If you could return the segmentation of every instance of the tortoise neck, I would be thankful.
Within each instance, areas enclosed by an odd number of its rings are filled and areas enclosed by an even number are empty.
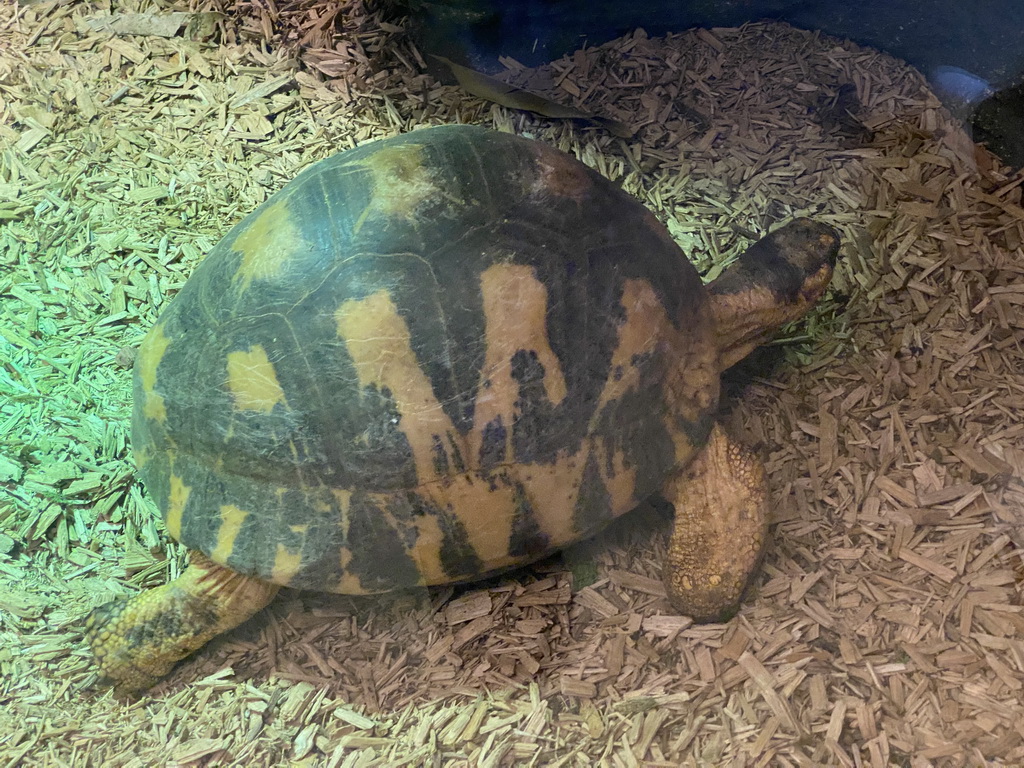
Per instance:
[[[716,328],[721,370],[730,367],[773,336],[782,327],[804,316],[827,289],[838,253],[839,237],[830,227],[803,219],[798,219],[766,236],[754,244],[707,287]]]

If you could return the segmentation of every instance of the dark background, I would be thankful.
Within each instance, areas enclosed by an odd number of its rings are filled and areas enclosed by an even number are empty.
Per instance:
[[[406,0],[415,18],[428,22],[438,43],[453,49],[461,48],[469,65],[496,65],[498,54],[510,56],[529,66],[553,60],[586,44],[598,45],[641,26],[651,35],[682,31],[691,27],[735,26],[766,18],[784,21],[805,29],[816,29],[878,48],[905,59],[926,74],[937,65],[956,65],[1000,86],[1011,84],[1024,69],[1024,0],[738,0],[490,0]]]
[[[1024,76],[1024,0],[721,0],[451,0],[405,0],[399,4],[410,14],[411,30],[423,50],[442,55],[483,72],[502,70],[497,56],[510,56],[528,67],[547,62],[586,45],[599,45],[640,27],[652,36],[699,27],[729,27],[764,19],[780,20],[805,29],[817,30],[885,51],[909,62],[929,78],[938,96],[972,127],[976,140],[985,141],[1011,165],[1024,166],[1024,89],[1016,87]],[[958,98],[957,90],[965,81],[941,68],[962,68],[988,84],[991,91],[972,99]]]

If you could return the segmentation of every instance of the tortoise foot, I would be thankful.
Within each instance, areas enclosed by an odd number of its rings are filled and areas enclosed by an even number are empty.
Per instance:
[[[753,452],[730,437],[716,424],[704,449],[666,488],[665,495],[675,507],[675,519],[664,575],[669,597],[675,608],[699,622],[726,621],[737,612],[742,596],[757,570],[767,541],[769,497],[765,469]]]

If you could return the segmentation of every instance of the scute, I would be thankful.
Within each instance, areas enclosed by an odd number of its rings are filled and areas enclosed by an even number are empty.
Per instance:
[[[635,200],[580,162],[539,143],[466,125],[422,130],[341,153],[313,165],[237,225],[210,253],[162,315],[137,369],[133,442],[147,486],[181,542],[242,573],[313,590],[367,592],[459,580],[528,561],[586,535],[658,490],[666,476],[706,441],[718,395],[716,352],[700,279],[662,225]]]

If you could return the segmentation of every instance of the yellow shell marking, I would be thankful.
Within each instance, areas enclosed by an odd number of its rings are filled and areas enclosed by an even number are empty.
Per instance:
[[[284,394],[276,375],[275,369],[262,345],[254,345],[247,350],[231,352],[227,356],[228,387],[237,409],[256,411],[264,413],[270,412],[276,403],[286,404]]]
[[[339,549],[338,555],[342,576],[338,583],[333,588],[334,592],[345,594],[358,594],[367,591],[360,586],[358,578],[347,570],[352,558],[351,550],[344,546]],[[349,513],[352,491],[347,489],[333,488],[329,490],[334,497],[340,512],[339,526],[342,531],[344,540],[348,541]]]
[[[581,532],[572,529],[572,517],[589,452],[594,451],[610,501],[611,513],[616,516],[631,510],[640,500],[635,497],[636,469],[626,471],[624,457],[621,451],[608,456],[608,446],[598,438],[591,438],[576,456],[561,456],[553,465],[528,465],[520,468],[520,477],[531,498],[545,501],[536,511],[540,528],[550,536],[552,545],[557,547],[576,539]],[[625,280],[620,302],[626,316],[618,329],[618,340],[612,356],[609,372],[588,430],[593,435],[604,407],[640,385],[638,371],[632,362],[633,356],[646,352],[660,352],[674,361],[688,346],[685,336],[689,329],[675,329],[651,284],[641,279]],[[663,384],[691,400],[696,396],[696,387],[704,386],[702,373],[698,372],[694,381],[689,380],[688,361],[679,361],[667,374]],[[693,447],[666,416],[666,426],[675,444],[678,459],[684,461],[693,453]],[[608,474],[606,467],[608,457],[612,464],[612,475]],[[614,375],[617,367],[621,369],[622,376]]]
[[[510,428],[519,387],[510,374],[510,360],[517,350],[533,347],[545,369],[545,387],[550,399],[557,403],[566,396],[566,383],[559,362],[548,344],[544,320],[547,293],[528,267],[501,264],[486,271],[482,281],[486,322],[486,374],[478,392],[474,428],[466,440],[459,435],[444,412],[412,350],[409,329],[386,291],[343,303],[335,313],[339,337],[344,340],[362,385],[389,389],[404,423],[415,427],[404,431],[411,447],[419,481],[418,491],[460,517],[473,549],[489,569],[519,562],[507,553],[516,503],[511,488],[495,488],[474,472],[443,478],[437,476],[433,460],[433,436],[454,442],[472,470],[477,469],[483,425],[499,414]],[[623,453],[608,454],[608,448],[600,438],[590,438],[576,454],[560,454],[552,464],[528,464],[516,461],[508,444],[508,473],[523,486],[533,503],[536,522],[554,548],[579,538],[573,515],[590,451],[594,451],[610,500],[612,515],[622,514],[635,506],[635,470],[626,471]],[[621,301],[625,314],[611,363],[622,366],[622,376],[608,376],[590,427],[593,433],[602,407],[640,385],[632,356],[669,344],[668,354],[687,349],[682,333],[674,328],[651,285],[641,280],[627,280]],[[435,518],[424,516],[415,520],[419,535],[413,552],[425,584],[449,581],[438,556],[444,534]],[[690,382],[678,367],[668,374],[666,383],[689,395],[698,382]],[[694,449],[677,429],[667,424],[681,458],[687,458]],[[353,591],[355,576],[346,576],[335,589]],[[343,567],[349,554],[343,548],[339,554]],[[487,509],[486,524],[481,524],[479,510]]]
[[[627,468],[624,451],[619,450],[611,456],[612,472],[610,476],[607,474],[605,464],[601,465],[602,476],[610,496],[610,505],[615,514],[630,510],[635,507],[640,500],[635,498],[635,483],[637,470],[635,466]]]
[[[489,562],[507,549],[513,519],[510,493],[507,514],[498,508],[499,499],[486,482],[465,475],[454,478],[438,478],[433,461],[433,436],[458,441],[458,450],[471,461],[475,461],[436,398],[428,378],[421,368],[413,352],[408,327],[387,292],[380,291],[360,300],[348,300],[335,312],[339,336],[344,340],[357,371],[360,387],[374,386],[389,389],[404,423],[416,426],[404,432],[411,446],[421,492],[453,511],[465,526],[471,545],[483,561]],[[441,533],[436,522],[425,517],[416,520],[421,538],[413,554],[427,583],[447,581],[437,556],[441,540]],[[480,510],[492,510],[487,525],[479,525]],[[429,546],[426,542],[436,542],[437,546]]]
[[[278,543],[275,554],[275,560],[270,579],[275,584],[287,585],[300,569],[302,562],[302,549],[301,545],[292,551],[282,543]],[[304,537],[308,529],[308,525],[289,526],[293,533],[300,534]]]
[[[492,489],[489,482],[469,473],[456,476],[448,483],[431,485],[419,490],[439,505],[443,505],[460,514],[460,519],[465,526],[471,544],[478,558],[490,568],[499,568],[519,561],[507,554],[515,515],[514,496],[511,488],[498,487]],[[415,519],[421,539],[425,546],[417,546],[413,554],[425,584],[438,584],[452,581],[440,563],[442,532],[436,517],[422,516]]]
[[[348,521],[348,511],[351,499],[352,491],[347,489],[342,489],[334,488],[330,491],[335,498],[341,511],[342,523],[347,535]]]
[[[243,257],[234,278],[244,292],[255,279],[264,280],[280,275],[293,254],[299,251],[302,246],[302,240],[284,199],[277,199],[261,210],[258,216],[247,224],[232,244],[231,248]]]
[[[523,485],[529,498],[534,502],[535,519],[539,527],[549,538],[551,547],[558,548],[579,538],[580,531],[575,528],[573,515],[581,487],[586,461],[595,444],[590,440],[584,442],[578,454],[569,455],[561,454],[553,464],[533,464],[517,467],[518,478]]]
[[[217,533],[217,542],[210,554],[211,559],[219,563],[226,563],[232,552],[235,541],[249,512],[234,505],[227,504],[220,507],[221,524]]]
[[[276,546],[274,564],[272,568],[269,580],[276,584],[283,585],[288,585],[296,573],[302,568],[302,552],[309,526],[305,524],[288,525],[290,531],[299,536],[299,541],[296,546],[291,548],[279,542]],[[279,506],[283,504],[288,488],[278,487],[275,492]],[[332,508],[328,504],[321,502],[313,502],[314,509],[321,513],[327,513]]]
[[[423,146],[418,144],[405,144],[397,146],[383,148],[354,163],[354,167],[363,168],[371,173],[372,194],[369,205],[356,222],[353,231],[358,232],[364,221],[373,213],[385,218],[397,217],[411,219],[420,205],[425,201],[443,195],[444,191],[439,189],[429,168],[424,165]]]
[[[158,323],[149,332],[145,337],[139,349],[138,369],[143,392],[144,401],[142,407],[144,415],[149,419],[162,424],[166,421],[166,410],[163,396],[155,391],[158,367],[172,339],[164,334],[162,324]]]
[[[351,550],[347,547],[341,547],[339,550],[339,560],[343,574],[340,580],[337,582],[332,591],[339,594],[363,594],[368,591],[362,586],[358,577],[349,571],[348,567],[352,559],[352,555]]]
[[[453,426],[434,395],[429,379],[420,366],[412,349],[409,330],[387,292],[382,290],[361,299],[344,301],[335,315],[339,335],[344,341],[355,366],[360,386],[365,388],[371,385],[389,389],[402,418],[417,427],[405,433],[412,449],[419,482],[424,484],[438,479],[432,464],[433,435],[443,436],[455,434]]]
[[[508,431],[506,439],[506,455],[511,457],[511,428],[514,418],[514,404],[518,396],[517,384],[511,374],[511,361],[516,352],[523,349],[534,351],[544,369],[543,384],[549,401],[557,406],[568,392],[560,362],[550,346],[546,330],[547,290],[537,278],[533,268],[525,265],[497,264],[486,269],[481,276],[481,287],[485,320],[485,357],[482,379],[475,402],[471,455],[478,457],[485,426],[499,416]]]
[[[620,397],[639,384],[638,371],[631,361],[633,356],[653,349],[652,340],[663,339],[674,331],[672,324],[653,289],[645,280],[630,279],[625,281],[620,302],[626,314],[626,320],[619,329],[618,342],[610,363],[610,371],[621,370],[621,377],[610,376],[601,394],[597,412],[609,402]]]
[[[682,332],[676,330],[651,285],[644,280],[628,279],[624,283],[620,304],[625,312],[625,320],[619,328],[617,344],[610,361],[609,376],[602,391],[589,429],[592,433],[597,427],[595,421],[607,404],[622,397],[630,390],[639,386],[639,371],[632,361],[635,355],[655,350],[655,345],[668,345],[670,349],[661,351],[670,359],[674,358],[674,351],[684,347],[684,340],[680,338]],[[599,462],[606,487],[611,497],[610,504],[614,514],[618,515],[633,508],[639,501],[635,496],[636,467],[627,469],[623,452],[619,451],[611,456],[612,472],[608,473],[606,468],[607,460]],[[617,370],[621,372],[621,376],[614,375]]]
[[[180,538],[183,512],[192,488],[185,484],[182,478],[172,473],[169,479],[169,494],[165,519],[165,523],[169,533],[175,539]]]
[[[602,393],[600,405],[620,396],[629,387],[636,385],[636,369],[628,364],[632,354],[650,347],[649,340],[654,337],[667,347],[666,356],[675,362],[663,381],[666,401],[672,403],[678,414],[690,422],[697,420],[701,413],[709,409],[717,387],[718,374],[712,358],[694,349],[684,336],[693,329],[686,327],[678,329],[673,325],[651,286],[645,280],[626,280],[622,300],[628,320],[620,329],[619,344],[612,358],[612,371],[619,365],[626,374],[617,382],[610,380]],[[682,465],[693,455],[695,449],[687,436],[666,418],[666,425],[674,444],[676,462]],[[694,404],[688,408],[683,408],[683,404]]]

